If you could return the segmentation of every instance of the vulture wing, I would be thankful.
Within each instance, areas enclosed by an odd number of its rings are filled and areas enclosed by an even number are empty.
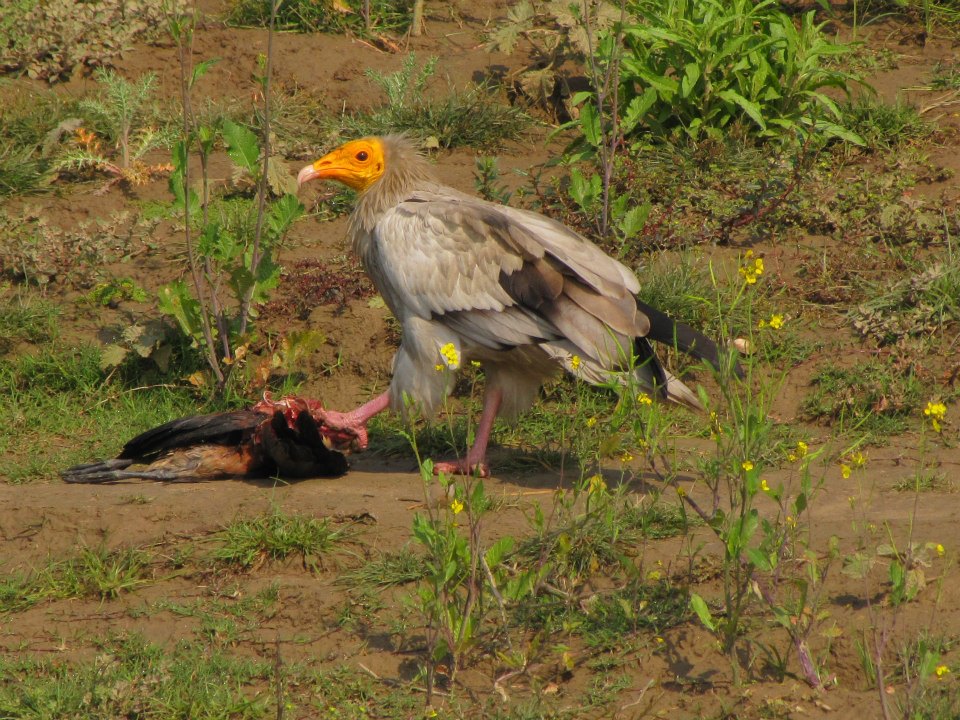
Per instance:
[[[401,321],[405,315],[436,319],[479,346],[500,349],[540,342],[570,340],[582,355],[600,360],[598,352],[613,340],[629,349],[634,338],[646,336],[650,326],[647,316],[639,310],[634,295],[640,289],[634,273],[575,232],[541,215],[485,202],[447,188],[416,192],[384,214],[374,229],[376,250],[367,267]]]

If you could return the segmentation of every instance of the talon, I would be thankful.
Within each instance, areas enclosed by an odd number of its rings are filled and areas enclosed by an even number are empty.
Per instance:
[[[434,474],[438,474],[441,472],[451,475],[474,476],[482,478],[486,478],[490,476],[489,466],[484,462],[471,462],[467,459],[460,461],[447,461],[435,463],[433,469]]]

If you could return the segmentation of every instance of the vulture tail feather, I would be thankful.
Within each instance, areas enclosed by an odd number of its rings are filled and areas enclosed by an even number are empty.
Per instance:
[[[663,367],[646,338],[637,338],[634,343],[634,351],[636,359],[636,370],[645,376],[641,382],[649,387],[658,399],[672,402],[686,406],[695,410],[704,410],[696,393]]]
[[[637,308],[647,316],[650,322],[650,328],[646,337],[656,341],[676,348],[700,360],[706,361],[717,370],[721,370],[720,347],[712,340],[683,322],[676,321],[665,313],[637,299]],[[744,372],[737,361],[733,368],[737,377],[744,378]]]

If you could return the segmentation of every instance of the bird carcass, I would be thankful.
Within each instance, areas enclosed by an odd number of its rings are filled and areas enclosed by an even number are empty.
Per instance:
[[[60,474],[68,483],[104,483],[130,479],[147,479],[175,482],[186,482],[232,478],[262,478],[277,477],[291,479],[340,476],[347,471],[348,465],[341,449],[348,449],[354,438],[324,426],[320,414],[323,405],[316,401],[290,396],[275,401],[266,394],[264,399],[247,409],[181,418],[148,430],[129,441],[115,459],[71,467]]]

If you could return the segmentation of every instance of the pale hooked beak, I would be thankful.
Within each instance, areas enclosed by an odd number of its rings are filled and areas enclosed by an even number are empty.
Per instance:
[[[315,167],[315,164],[311,164],[304,167],[297,175],[298,188],[309,181],[320,177],[320,174]]]

